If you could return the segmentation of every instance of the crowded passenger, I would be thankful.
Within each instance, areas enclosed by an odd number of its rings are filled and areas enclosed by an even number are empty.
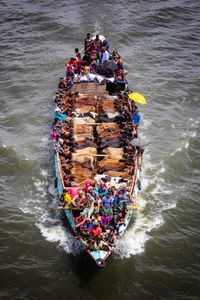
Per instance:
[[[109,53],[106,49],[106,47],[102,47],[102,56],[101,60],[102,64],[109,60]]]
[[[98,33],[92,43],[92,46],[95,50],[99,52],[102,48],[103,44],[100,38],[99,37]]]
[[[92,39],[91,38],[90,33],[87,33],[87,36],[84,42],[84,46],[85,52],[87,52],[89,47],[90,47],[91,43],[92,43]]]
[[[66,77],[73,76],[78,73],[78,68],[76,58],[72,57],[71,58],[67,63],[66,66]]]
[[[141,120],[141,116],[138,111],[137,109],[136,111],[134,111],[132,115],[132,119],[133,125],[137,128],[140,124]]]
[[[100,74],[102,70],[102,64],[109,60],[114,64],[115,70],[110,69],[106,69],[104,75],[107,79],[114,76],[114,79],[124,81],[126,72],[124,69],[123,61],[117,50],[114,50],[110,56],[108,41],[104,40],[103,43],[97,34],[93,41],[88,33],[84,43],[85,54],[82,59],[79,49],[75,47],[75,58],[71,57],[66,66],[66,78],[60,78],[58,89],[54,101],[56,104],[54,115],[54,121],[52,125],[51,139],[54,143],[55,151],[59,154],[60,162],[60,170],[63,180],[62,185],[65,187],[59,201],[59,207],[70,210],[73,216],[74,224],[75,229],[80,236],[85,246],[90,249],[102,250],[100,249],[110,250],[116,243],[121,232],[126,224],[126,219],[128,211],[128,205],[133,203],[131,196],[130,188],[127,188],[127,180],[119,184],[111,184],[105,180],[92,180],[93,176],[93,166],[97,167],[98,163],[103,161],[97,159],[94,165],[89,160],[78,163],[85,154],[81,153],[75,162],[72,158],[76,151],[84,149],[82,142],[86,145],[88,132],[84,132],[85,140],[82,140],[82,133],[78,135],[76,143],[73,135],[75,126],[71,119],[76,107],[75,100],[77,95],[73,92],[74,86],[81,81],[83,76],[89,82],[97,80],[94,76]],[[100,156],[104,156],[104,150],[111,146],[118,145],[112,149],[114,159],[112,161],[113,165],[107,172],[116,172],[114,177],[124,172],[122,178],[130,180],[132,174],[127,166],[134,165],[136,153],[143,150],[131,145],[130,141],[137,138],[137,127],[140,125],[141,117],[134,102],[129,103],[128,98],[119,93],[116,101],[113,106],[115,110],[113,114],[118,113],[117,119],[113,118],[117,126],[112,130],[106,129],[108,146],[101,149]],[[84,174],[79,174],[81,179],[89,178],[77,184],[76,174],[72,172],[73,168],[83,170]],[[123,155],[114,151],[118,149],[123,149]],[[126,130],[126,123],[133,123]],[[78,94],[81,105],[84,104]],[[107,105],[110,109],[112,101]],[[88,102],[92,103],[92,96]],[[125,133],[126,135],[126,140],[123,139]],[[89,110],[92,107],[88,103]],[[109,167],[105,165],[103,170]],[[120,132],[119,136],[114,134]],[[102,106],[102,111],[106,108]],[[105,157],[110,155],[105,153]],[[108,115],[104,117],[109,119]],[[90,125],[92,121],[90,118]]]

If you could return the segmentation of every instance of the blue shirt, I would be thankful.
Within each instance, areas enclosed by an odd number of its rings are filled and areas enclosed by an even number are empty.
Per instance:
[[[120,204],[121,199],[122,200],[126,200],[125,199],[123,196],[119,198],[120,197],[116,196],[114,197],[114,201],[113,205],[114,203],[114,208],[118,208]]]
[[[132,122],[138,126],[140,125],[141,119],[141,115],[138,113],[134,114],[132,116]]]
[[[100,186],[96,188],[96,191],[100,194],[104,196],[105,195],[108,193],[108,190],[105,190]]]
[[[109,198],[106,196],[105,195],[102,199],[103,206],[106,208],[108,208],[112,205],[113,199],[113,197],[109,197]]]
[[[58,113],[56,110],[54,113],[54,118],[60,120],[60,121],[64,121],[67,117],[67,115],[63,113]]]

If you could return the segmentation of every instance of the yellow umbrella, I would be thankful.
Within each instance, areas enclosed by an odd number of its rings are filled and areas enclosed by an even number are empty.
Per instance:
[[[133,100],[134,101],[141,104],[147,104],[147,101],[143,95],[136,93],[132,93],[128,94],[129,99]]]

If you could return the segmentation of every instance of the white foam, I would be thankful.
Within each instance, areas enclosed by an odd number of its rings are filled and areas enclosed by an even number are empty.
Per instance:
[[[47,177],[48,173],[48,171],[44,169],[42,169],[41,168],[40,173],[45,179]]]
[[[38,223],[36,225],[40,230],[42,235],[47,241],[51,242],[58,243],[60,247],[62,247],[66,252],[70,252],[69,249],[69,242],[67,233],[61,225],[57,225],[49,227],[45,226],[44,224]]]
[[[115,252],[117,254],[122,258],[127,258],[133,255],[139,254],[145,251],[145,245],[147,241],[151,238],[148,233],[154,229],[160,226],[164,223],[164,221],[161,215],[155,217],[154,220],[149,219],[140,215],[139,217],[138,215],[135,223],[126,233],[123,238],[119,242],[116,247]]]
[[[184,146],[186,150],[189,146],[189,141],[187,140]]]
[[[145,129],[151,126],[152,122],[150,120],[144,119],[143,120],[142,128]]]
[[[175,124],[171,123],[172,130],[173,129],[177,128],[176,127]]]
[[[163,160],[162,162],[161,160],[160,165],[161,166],[157,173],[158,174],[163,174],[166,170],[164,166]]]
[[[32,214],[32,209],[31,209],[27,207],[21,207],[20,205],[19,209],[25,214]]]
[[[160,195],[163,193],[172,193],[171,188],[167,189],[165,181],[162,175],[166,172],[166,168],[163,161],[156,163],[152,162],[150,153],[148,153],[148,146],[145,151],[141,182],[142,182],[142,193],[139,193],[138,198],[138,210],[136,213],[135,223],[126,232],[123,238],[119,242],[115,250],[115,252],[122,258],[141,253],[145,251],[146,242],[151,238],[149,234],[152,230],[161,226],[164,222],[162,215],[162,210],[171,209],[177,205],[174,203],[166,203]],[[36,215],[36,225],[39,229],[42,235],[48,242],[55,243],[66,252],[75,254],[81,251],[80,243],[74,239],[64,226],[62,224],[59,211],[56,209],[57,203],[57,193],[53,184],[48,187],[48,193],[46,192],[48,172],[42,168],[39,174],[43,176],[43,180],[35,179],[33,178],[34,185],[37,191],[32,199],[26,199],[25,205],[20,209],[25,213],[31,213]],[[152,123],[149,121],[144,119],[144,127],[149,127]],[[146,217],[145,213],[145,209],[148,206],[149,213]],[[147,197],[149,192],[151,194],[150,201]],[[54,214],[51,213],[51,208],[53,208]],[[51,199],[47,199],[47,194],[49,197],[49,193]]]
[[[3,148],[7,148],[7,145],[3,143],[1,143],[0,146]]]
[[[196,138],[196,134],[197,134],[194,130],[192,133],[191,131],[190,137],[194,138],[195,136]]]
[[[41,181],[38,179],[34,181],[34,184],[36,188],[38,191],[39,192],[44,192],[45,183]]]
[[[182,148],[182,146],[179,147],[173,151],[170,155],[170,156],[174,156],[177,152],[181,152]]]

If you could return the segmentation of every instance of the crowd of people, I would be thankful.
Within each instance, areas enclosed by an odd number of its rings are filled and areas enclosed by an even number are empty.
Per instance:
[[[98,76],[93,75],[103,75],[107,78],[113,78],[116,80],[121,81],[119,80],[125,81],[125,76],[128,72],[124,69],[123,60],[117,50],[115,50],[110,53],[108,41],[104,38],[103,43],[97,34],[94,40],[91,37],[89,32],[84,42],[84,47],[80,52],[78,48],[75,48],[75,56],[70,58],[66,65],[66,78],[75,81],[80,81],[81,76],[84,76],[89,81],[99,81]],[[110,65],[106,65],[107,61],[111,61]]]
[[[134,205],[134,198],[132,200],[130,182],[126,181],[122,181],[118,188],[101,180],[97,181],[91,179],[84,182],[84,187],[79,187],[73,177],[64,174],[63,178],[64,186],[63,194],[59,201],[59,207],[71,210],[73,216],[74,226],[77,236],[81,238],[83,242],[88,249],[98,249],[111,250],[115,245],[121,229],[125,225],[126,216],[128,212],[127,205]],[[54,114],[54,121],[52,125],[51,139],[54,141],[55,152],[59,153],[61,164],[64,165],[67,155],[71,149],[67,141],[68,137],[72,134],[71,130],[72,124],[72,111],[65,110],[65,95],[70,97],[74,82],[74,76],[82,74],[95,73],[101,74],[102,72],[106,72],[117,79],[124,80],[125,70],[124,72],[123,61],[117,50],[113,51],[110,55],[108,40],[101,41],[98,34],[92,41],[89,32],[84,42],[84,55],[82,56],[78,48],[75,49],[75,56],[70,59],[66,66],[66,77],[60,79],[55,99],[56,106]],[[135,103],[131,101],[131,106],[128,111],[133,125],[133,134],[134,138],[138,138],[137,128],[142,120]],[[136,157],[137,155],[141,156],[143,152],[142,148],[138,146],[132,146],[131,142],[126,151],[134,151]],[[107,60],[112,60],[117,66],[114,71],[111,69],[103,70],[102,66]]]
[[[74,212],[78,211],[78,217],[74,216],[75,228],[77,235],[81,237],[87,248],[92,249],[101,249],[110,250],[115,244],[118,238],[121,226],[125,226],[125,218],[128,211],[126,206],[133,203],[126,183],[121,183],[117,190],[114,186],[110,186],[103,181],[101,179],[98,184],[93,184],[90,180],[85,180],[83,188],[77,188],[76,182],[72,182],[72,186],[66,188],[60,200],[59,205],[65,208],[70,208]]]

